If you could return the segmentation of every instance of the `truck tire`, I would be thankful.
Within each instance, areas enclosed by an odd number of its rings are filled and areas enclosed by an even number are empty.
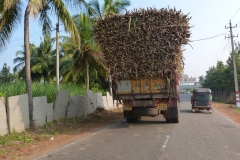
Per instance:
[[[175,123],[179,123],[179,118],[175,118],[177,119],[173,119],[172,122]]]
[[[179,123],[180,112],[179,111],[179,103],[177,103],[177,109],[178,117],[173,119],[173,123]]]
[[[168,118],[166,118],[166,122],[168,123],[171,123],[172,121],[172,119]]]
[[[136,123],[141,121],[141,116],[135,116],[137,117],[133,118],[133,122],[137,122]]]
[[[171,117],[167,117],[165,118],[167,123],[179,123],[179,119],[180,115],[179,110],[179,105],[177,101],[177,106],[175,110],[172,112],[176,113],[176,116]]]
[[[126,119],[128,123],[132,123],[133,122],[133,118],[126,118]]]

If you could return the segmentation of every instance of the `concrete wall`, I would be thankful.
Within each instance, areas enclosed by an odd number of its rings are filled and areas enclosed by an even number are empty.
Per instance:
[[[4,97],[0,97],[0,136],[6,135],[8,132],[7,117],[7,115],[5,103],[5,99]]]
[[[47,97],[45,96],[41,96],[43,97],[34,97],[33,100],[33,118],[35,126],[38,127],[44,126],[46,123],[54,121],[53,120],[53,103],[47,103]]]
[[[68,102],[70,93],[67,91],[62,90],[58,91],[55,104],[54,106],[53,115],[53,119],[55,120],[63,118],[67,115]]]
[[[23,94],[23,95],[14,96],[10,97],[8,97],[8,116],[10,132],[14,132],[12,131],[15,130],[19,132],[21,132],[30,127],[29,116],[29,109],[28,100],[28,96],[27,94]]]
[[[113,102],[112,96],[107,93],[107,96],[102,96],[102,93],[93,93],[92,91],[88,90],[85,95],[79,96],[81,95],[75,95],[69,98],[69,91],[59,91],[57,95],[56,102],[54,103],[47,103],[47,96],[37,97],[33,97],[33,118],[35,126],[39,127],[43,126],[47,123],[52,122],[55,120],[63,118],[72,118],[78,116],[85,116],[92,113],[99,107],[107,109],[107,110],[112,109],[117,107]],[[16,132],[21,132],[30,127],[29,117],[28,100],[28,95],[26,94],[10,97],[8,97],[7,113],[4,98],[0,98],[0,135],[7,135],[8,131],[13,132],[13,130],[18,131]]]

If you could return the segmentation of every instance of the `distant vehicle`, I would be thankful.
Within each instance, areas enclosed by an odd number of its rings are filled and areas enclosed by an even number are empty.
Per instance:
[[[212,99],[211,90],[208,88],[197,88],[193,90],[193,95],[191,96],[192,112],[196,112],[198,110],[206,110],[210,112],[211,114],[213,110],[212,109]]]
[[[189,94],[192,93],[188,91],[185,93]]]

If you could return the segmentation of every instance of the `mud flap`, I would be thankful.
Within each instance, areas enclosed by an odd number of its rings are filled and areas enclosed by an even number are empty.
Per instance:
[[[170,122],[179,123],[179,108],[177,107],[173,107],[175,108],[167,108],[169,109],[165,112],[164,116],[166,120],[166,122]]]

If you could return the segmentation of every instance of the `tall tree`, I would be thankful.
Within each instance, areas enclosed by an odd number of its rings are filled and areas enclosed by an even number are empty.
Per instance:
[[[13,70],[14,72],[18,72],[24,69],[25,71],[25,57],[24,46],[22,46],[23,48],[22,50],[18,50],[16,53],[16,58],[13,59],[14,64],[16,64],[16,66],[14,66]],[[37,54],[34,52],[38,51],[36,50],[37,48],[34,44],[30,44],[30,53],[31,55],[33,54]]]
[[[4,64],[1,71],[0,72],[0,83],[9,83],[14,81],[14,77],[13,74],[10,73],[10,67],[6,65],[8,64],[5,63]]]
[[[21,0],[10,0],[12,1],[6,0],[0,0],[0,51],[4,49],[9,41],[13,33],[20,23],[21,21],[22,14],[23,4]]]
[[[14,66],[13,70],[15,74],[16,75],[17,75],[19,79],[26,80],[25,57],[25,53],[24,48],[23,46],[23,50],[20,50],[16,52],[16,57],[13,61],[16,66]],[[31,70],[31,76],[32,80],[36,81],[40,81],[41,77],[41,75],[37,73],[33,73]],[[34,44],[30,44],[30,53],[31,55],[35,55],[37,54],[36,51],[37,53],[37,48]],[[31,64],[32,67],[32,62]],[[31,60],[32,61],[32,57]]]
[[[204,84],[204,76],[200,76],[199,79],[199,84],[202,85]]]
[[[64,68],[61,69],[61,72],[65,75],[64,80],[75,79],[79,79],[81,75],[85,74],[86,76],[86,85],[87,91],[89,88],[89,69],[95,69],[101,74],[105,74],[106,67],[105,64],[101,51],[98,44],[94,41],[94,36],[92,32],[91,31],[93,23],[93,20],[86,15],[86,14],[83,14],[73,17],[81,37],[81,48],[79,49],[77,48],[73,51],[70,49],[72,45],[67,40],[66,44],[62,43],[64,49],[69,52],[71,53],[66,55],[62,58],[66,60],[61,62],[62,67],[64,63]]]
[[[31,78],[30,52],[29,37],[29,18],[31,14],[35,18],[40,17],[40,21],[47,31],[52,29],[48,28],[52,26],[47,25],[50,18],[47,18],[51,11],[55,12],[63,24],[66,31],[70,32],[72,40],[74,44],[77,48],[80,48],[80,37],[78,31],[72,18],[66,7],[80,8],[82,5],[87,6],[89,5],[83,0],[28,0],[24,15],[24,42],[25,58],[26,80],[26,88],[28,95],[29,105],[30,125],[34,127],[32,119],[33,113],[33,101],[32,97]],[[1,19],[0,26],[1,34],[4,39],[0,42],[2,47],[8,41],[10,36],[17,25],[17,21],[20,21],[21,16],[20,16],[22,8],[22,0],[0,0],[1,8],[0,6],[1,15]]]
[[[101,7],[99,0],[91,0],[89,4],[90,4],[90,5],[95,11],[97,17],[100,18],[104,18],[106,16],[118,13],[122,13],[125,9],[126,11],[126,7],[130,6],[130,4],[131,4],[129,0],[104,0],[103,4]]]
[[[32,54],[31,62],[32,64],[32,72],[35,73],[39,73],[43,79],[45,84],[46,80],[48,82],[53,79],[53,73],[52,75],[54,69],[55,71],[55,65],[56,59],[55,57],[56,51],[53,47],[55,40],[49,36],[45,36],[43,41],[41,42],[39,47],[36,48],[36,50],[35,54]]]

